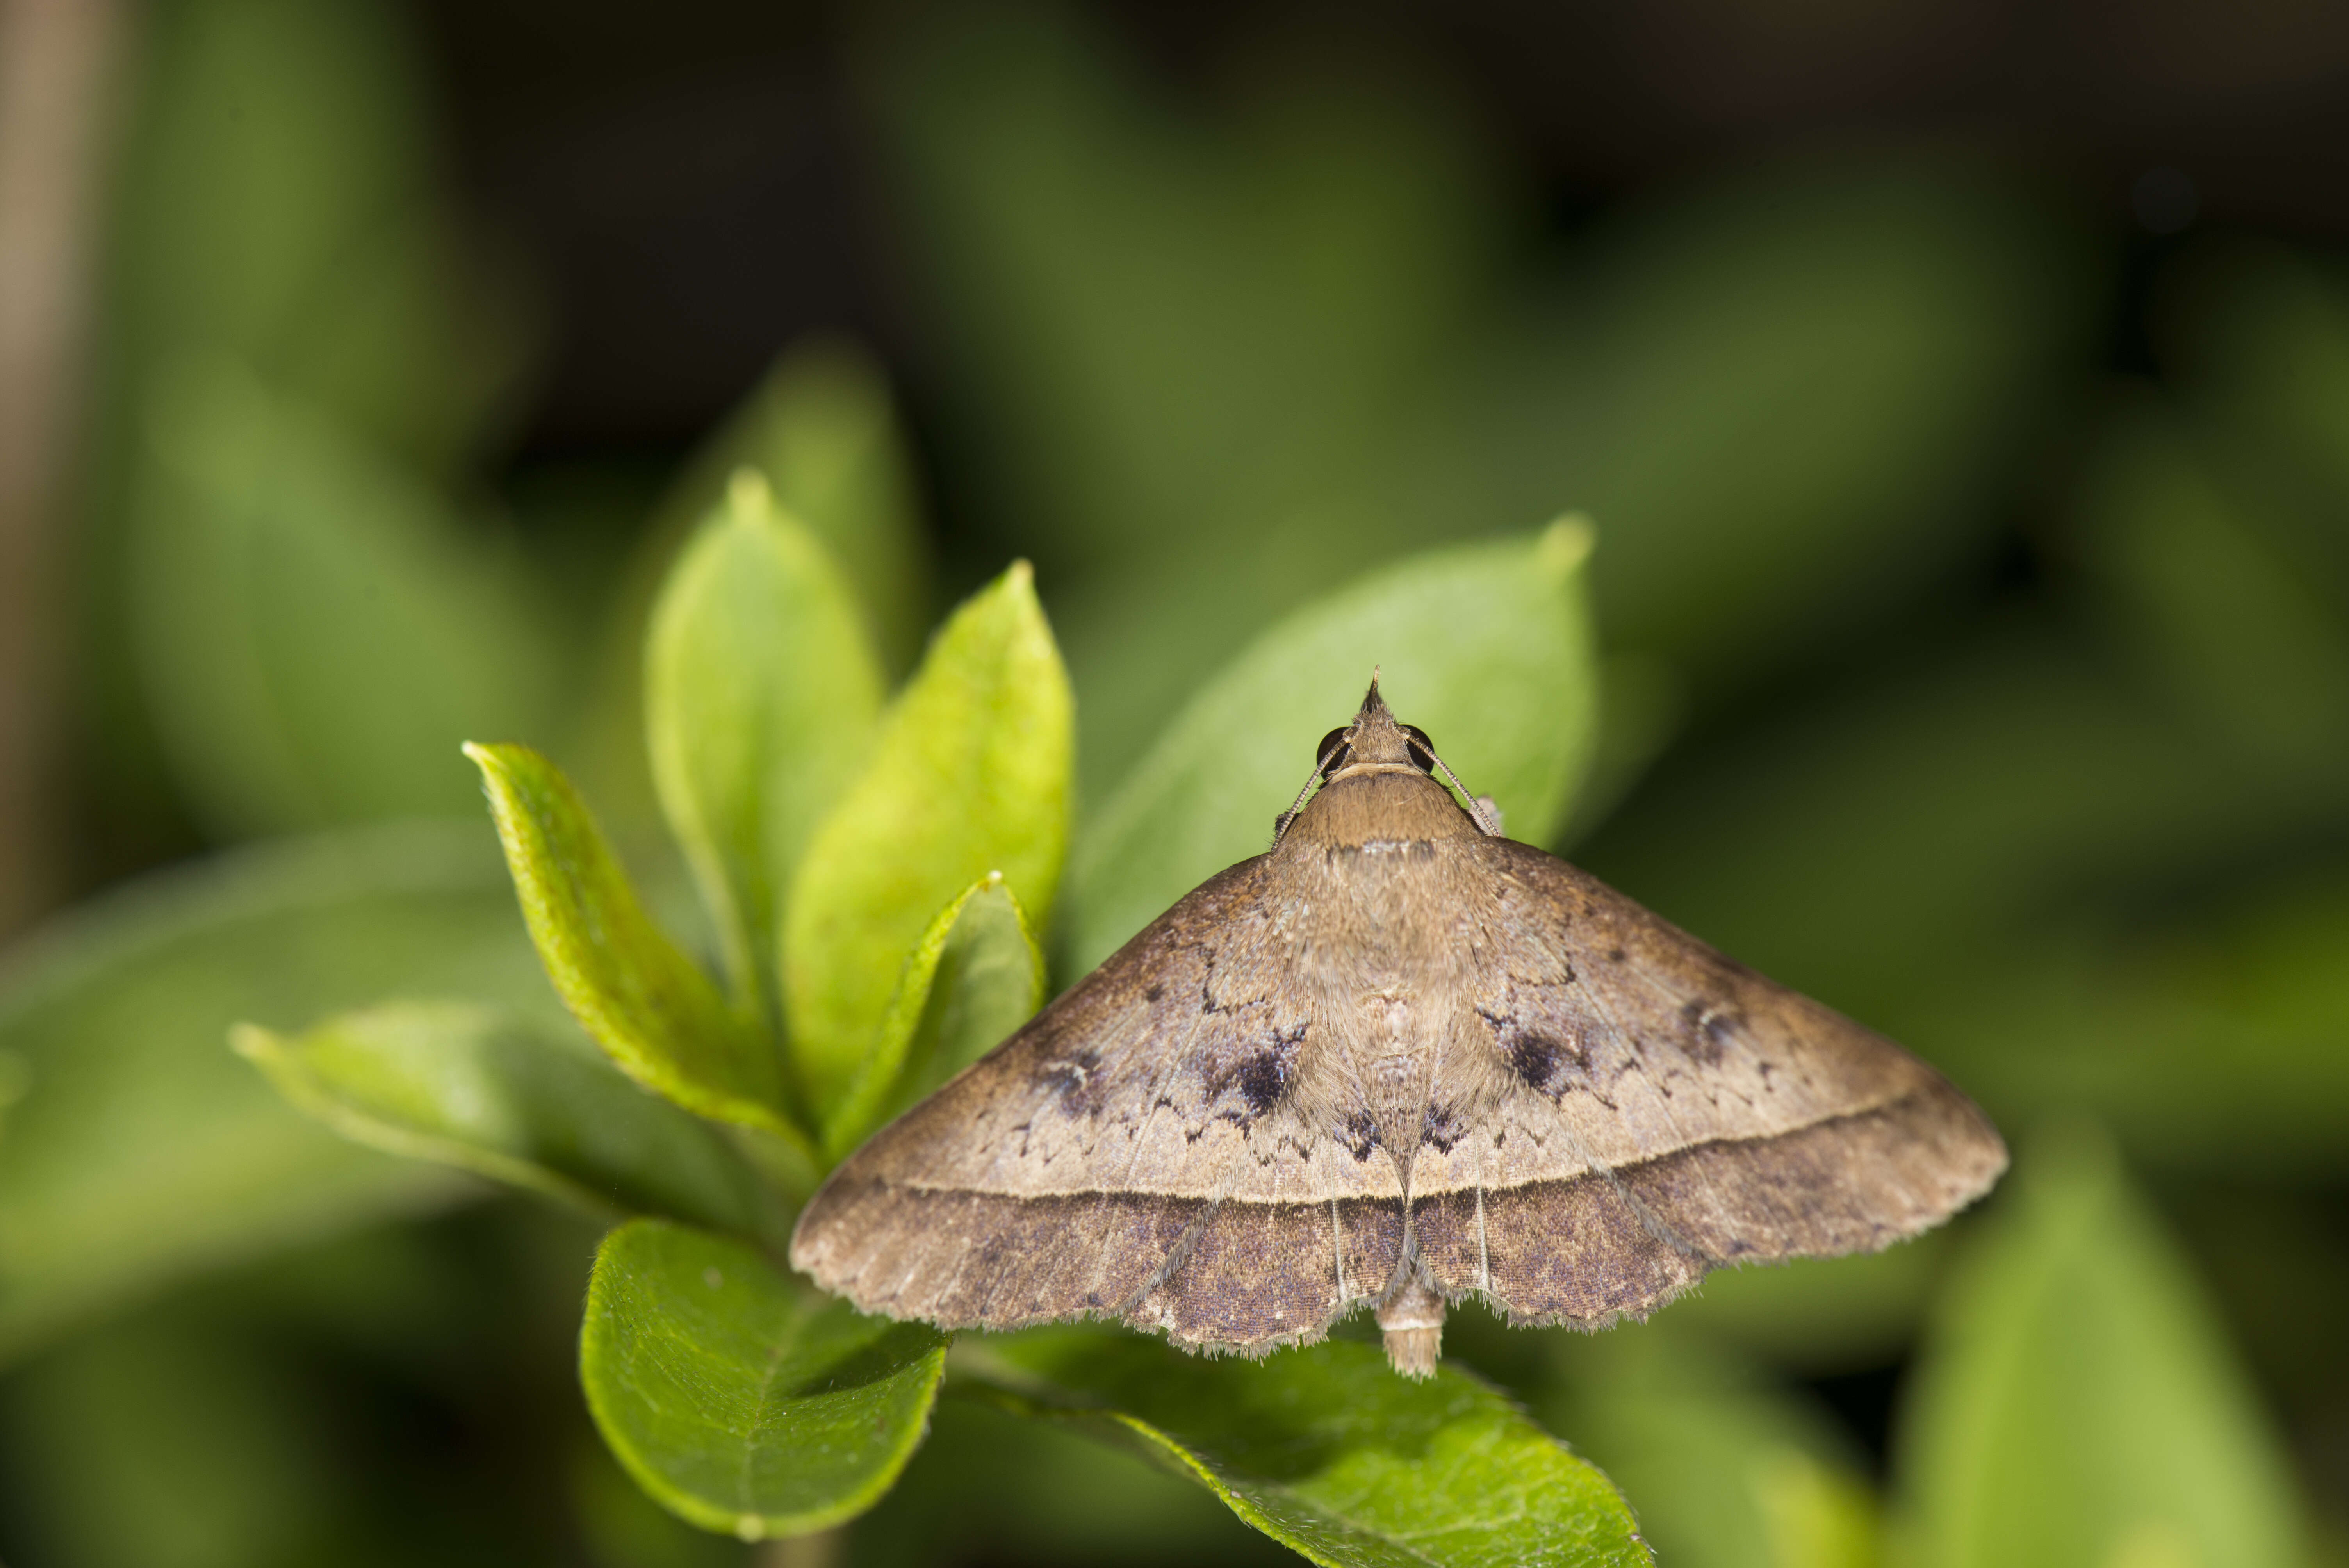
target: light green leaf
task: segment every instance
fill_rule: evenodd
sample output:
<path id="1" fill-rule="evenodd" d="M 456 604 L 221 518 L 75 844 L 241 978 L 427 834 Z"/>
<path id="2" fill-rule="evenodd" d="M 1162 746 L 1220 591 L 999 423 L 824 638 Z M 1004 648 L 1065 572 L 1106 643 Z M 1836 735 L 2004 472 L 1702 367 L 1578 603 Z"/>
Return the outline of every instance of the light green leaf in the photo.
<path id="1" fill-rule="evenodd" d="M 1017 901 L 995 874 L 958 893 L 933 921 L 908 954 L 873 1049 L 827 1126 L 823 1149 L 831 1159 L 842 1158 L 876 1127 L 938 1087 L 1032 1016 L 1047 995 L 1047 972 L 1042 952 Z"/>
<path id="2" fill-rule="evenodd" d="M 653 776 L 670 827 L 684 848 L 719 937 L 737 997 L 747 1011 L 780 1018 L 771 966 L 776 962 L 780 899 L 808 838 L 861 758 L 885 694 L 861 616 L 827 551 L 799 521 L 777 509 L 763 480 L 742 469 L 726 498 L 680 558 L 654 612 L 646 645 L 646 727 Z"/>
<path id="3" fill-rule="evenodd" d="M 1106 1330 L 1073 1328 L 973 1342 L 956 1355 L 957 1373 L 968 1373 L 988 1398 L 1038 1418 L 1069 1422 L 1210 1488 L 1244 1521 L 1316 1563 L 1354 1568 L 1410 1564 L 1651 1564 L 1630 1509 L 1604 1476 L 1485 1384 L 1448 1365 L 1426 1383 L 1396 1377 L 1374 1346 L 1338 1339 L 1258 1361 L 1190 1358 L 1156 1341 Z"/>
<path id="4" fill-rule="evenodd" d="M 1149 921 L 1212 874 L 1269 846 L 1273 823 L 1310 772 L 1319 737 L 1352 717 L 1376 665 L 1387 701 L 1401 719 L 1424 728 L 1466 789 L 1497 801 L 1509 836 L 1540 843 L 1561 823 L 1591 748 L 1596 713 L 1593 653 L 1581 576 L 1591 537 L 1586 524 L 1563 521 L 1535 538 L 1417 556 L 1323 599 L 1275 627 L 1214 677 L 1175 718 L 1087 830 L 1071 867 L 1071 970 L 1089 971 Z"/>
<path id="5" fill-rule="evenodd" d="M 340 1015 L 291 1037 L 241 1024 L 232 1042 L 295 1105 L 352 1140 L 398 1155 L 453 1165 L 545 1194 L 610 1220 L 641 1212 L 669 1216 L 780 1242 L 789 1226 L 754 1172 L 715 1128 L 629 1082 L 573 1029 L 530 1023 L 476 1003 L 404 1001 Z"/>
<path id="6" fill-rule="evenodd" d="M 219 365 L 171 377 L 152 409 L 153 450 L 137 501 L 130 559 L 134 640 L 143 687 L 176 776 L 204 818 L 226 834 L 284 830 L 398 815 L 468 813 L 471 790 L 452 748 L 471 732 L 543 738 L 554 723 L 556 665 L 553 633 L 513 559 L 465 537 L 443 504 L 416 480 L 348 441 L 316 415 L 273 397 L 240 372 Z"/>
<path id="7" fill-rule="evenodd" d="M 1746 1471 L 1747 1483 L 1762 1515 L 1769 1552 L 1763 1561 L 1771 1568 L 1878 1568 L 1883 1561 L 1883 1536 L 1878 1501 L 1865 1481 L 1848 1469 L 1831 1465 L 1798 1449 L 1782 1449 L 1758 1456 Z"/>
<path id="8" fill-rule="evenodd" d="M 574 748 L 574 775 L 593 783 L 600 807 L 616 824 L 655 816 L 656 798 L 644 747 L 646 628 L 680 553 L 745 468 L 764 478 L 779 507 L 821 542 L 850 586 L 881 661 L 893 679 L 911 668 L 932 615 L 928 553 L 908 460 L 882 376 L 867 358 L 844 344 L 820 342 L 788 351 L 719 428 L 701 444 L 658 504 L 623 575 L 588 683 L 592 692 Z"/>
<path id="9" fill-rule="evenodd" d="M 892 670 L 901 672 L 912 665 L 930 614 L 927 555 L 912 467 L 883 373 L 868 356 L 843 340 L 818 340 L 792 348 L 697 455 L 663 509 L 660 527 L 692 525 L 721 500 L 735 473 L 746 467 L 763 476 L 781 510 L 805 525 L 830 550 L 867 614 L 874 639 Z"/>
<path id="10" fill-rule="evenodd" d="M 295 1112 L 222 1042 L 239 1017 L 294 1029 L 320 1016 L 399 993 L 472 995 L 565 1027 L 523 931 L 489 833 L 478 823 L 384 828 L 245 849 L 147 879 L 86 904 L 15 947 L 0 977 L 0 1051 L 20 1063 L 23 1092 L 0 1137 L 0 1358 L 8 1358 L 74 1321 L 173 1278 L 390 1212 L 445 1202 L 472 1187 L 448 1172 L 356 1148 Z"/>
<path id="11" fill-rule="evenodd" d="M 2005 1202 L 1940 1305 L 1906 1413 L 1898 1460 L 1910 1515 L 1912 1559 L 1924 1568 L 2116 1568 L 2142 1563 L 2282 1568 L 2304 1562 L 2298 1505 L 2282 1447 L 2189 1264 L 2127 1181 L 2107 1142 L 2082 1129 L 2029 1144 Z"/>
<path id="12" fill-rule="evenodd" d="M 613 1452 L 647 1491 L 690 1522 L 751 1540 L 814 1531 L 861 1513 L 892 1486 L 919 1439 L 943 1369 L 946 1339 L 928 1326 L 869 1318 L 803 1288 L 754 1248 L 687 1227 L 642 1219 L 611 1232 L 597 1253 L 581 1336 L 581 1375 L 590 1409 Z"/>
<path id="13" fill-rule="evenodd" d="M 797 1140 L 799 1133 L 783 1113 L 781 1063 L 764 1030 L 730 1007 L 707 976 L 651 921 L 587 809 L 558 769 L 526 747 L 467 745 L 464 751 L 479 765 L 526 923 L 557 993 L 624 1072 L 693 1111 Z"/>
<path id="14" fill-rule="evenodd" d="M 995 872 L 1040 929 L 1048 923 L 1067 841 L 1074 714 L 1067 677 L 1023 562 L 960 607 L 938 632 L 920 669 L 885 717 L 868 767 L 818 831 L 801 863 L 784 918 L 783 972 L 792 1047 L 818 1111 L 835 1108 L 874 1045 L 907 954 L 941 907 L 968 885 Z"/>

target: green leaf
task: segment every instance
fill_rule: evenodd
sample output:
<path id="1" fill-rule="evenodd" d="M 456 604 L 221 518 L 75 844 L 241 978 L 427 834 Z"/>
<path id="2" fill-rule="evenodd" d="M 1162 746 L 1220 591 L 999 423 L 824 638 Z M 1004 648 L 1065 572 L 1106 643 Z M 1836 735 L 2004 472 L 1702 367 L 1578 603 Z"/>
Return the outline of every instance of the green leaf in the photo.
<path id="1" fill-rule="evenodd" d="M 823 1150 L 831 1159 L 842 1158 L 877 1126 L 935 1089 L 1035 1014 L 1048 995 L 1045 958 L 1019 905 L 997 874 L 967 888 L 939 912 L 908 954 L 873 1049 L 827 1126 Z"/>
<path id="2" fill-rule="evenodd" d="M 819 1530 L 864 1511 L 893 1484 L 920 1439 L 943 1368 L 946 1339 L 928 1326 L 869 1318 L 808 1291 L 751 1247 L 677 1224 L 640 1219 L 611 1232 L 597 1253 L 581 1336 L 581 1375 L 590 1408 L 610 1448 L 636 1480 L 666 1506 L 694 1523 L 753 1540 Z"/>
<path id="3" fill-rule="evenodd" d="M 679 560 L 654 612 L 646 645 L 646 727 L 653 775 L 668 823 L 685 851 L 719 936 L 736 994 L 747 1011 L 780 1017 L 773 982 L 780 899 L 809 836 L 860 759 L 885 695 L 861 616 L 824 546 L 794 519 L 778 511 L 763 480 L 745 469 Z"/>
<path id="4" fill-rule="evenodd" d="M 646 627 L 688 541 L 727 500 L 734 477 L 746 468 L 764 478 L 779 508 L 820 541 L 851 588 L 877 653 L 893 680 L 912 666 L 932 614 L 928 552 L 907 457 L 882 376 L 868 358 L 844 344 L 820 342 L 784 353 L 764 379 L 689 459 L 683 474 L 667 489 L 626 568 L 585 684 L 592 692 L 573 751 L 574 775 L 592 783 L 601 808 L 616 825 L 654 819 L 657 795 L 645 761 Z"/>
<path id="5" fill-rule="evenodd" d="M 2020 1568 L 2169 1563 L 2278 1568 L 2304 1562 L 2299 1511 L 2284 1452 L 2199 1281 L 2099 1137 L 2080 1129 L 2028 1145 L 2000 1211 L 1940 1306 L 1906 1414 L 1898 1459 L 1909 1506 L 1913 1561 L 1927 1568 Z"/>
<path id="6" fill-rule="evenodd" d="M 906 956 L 939 909 L 968 885 L 995 872 L 1040 929 L 1048 923 L 1067 841 L 1073 717 L 1067 676 L 1022 562 L 960 607 L 938 632 L 920 669 L 885 717 L 869 765 L 819 830 L 801 863 L 784 919 L 783 969 L 792 1047 L 819 1112 L 836 1108 L 873 1048 Z"/>
<path id="7" fill-rule="evenodd" d="M 786 352 L 720 431 L 705 443 L 663 510 L 663 522 L 695 523 L 722 500 L 734 474 L 746 466 L 765 478 L 778 504 L 827 545 L 868 617 L 876 643 L 893 671 L 911 666 L 930 613 L 927 557 L 911 460 L 895 418 L 885 378 L 870 357 L 845 341 L 820 340 Z"/>
<path id="8" fill-rule="evenodd" d="M 1426 729 L 1465 788 L 1496 800 L 1510 836 L 1541 843 L 1562 821 L 1593 741 L 1595 675 L 1581 570 L 1591 542 L 1587 525 L 1564 521 L 1533 539 L 1463 548 L 1413 558 L 1319 601 L 1272 629 L 1225 668 L 1174 717 L 1085 833 L 1071 868 L 1071 970 L 1089 971 L 1149 921 L 1212 874 L 1269 846 L 1273 822 L 1310 772 L 1317 738 L 1352 717 L 1376 665 L 1388 702 L 1401 718 Z"/>
<path id="9" fill-rule="evenodd" d="M 1629 1505 L 1602 1475 L 1484 1383 L 1448 1365 L 1423 1384 L 1394 1377 L 1377 1348 L 1337 1339 L 1257 1362 L 1188 1357 L 1156 1341 L 1106 1330 L 1071 1328 L 972 1342 L 955 1357 L 989 1398 L 1035 1418 L 1066 1422 L 1133 1449 L 1213 1491 L 1244 1521 L 1319 1564 L 1346 1565 L 1562 1563 L 1578 1565 L 1651 1563 Z"/>
<path id="10" fill-rule="evenodd" d="M 228 835 L 303 829 L 389 816 L 468 813 L 471 789 L 451 751 L 471 732 L 543 737 L 554 720 L 556 667 L 554 637 L 513 559 L 463 536 L 442 503 L 416 481 L 348 441 L 316 416 L 273 397 L 240 372 L 220 366 L 171 377 L 153 407 L 153 460 L 146 466 L 130 544 L 133 635 L 144 690 L 176 775 L 203 817 Z"/>
<path id="11" fill-rule="evenodd" d="M 10 1357 L 77 1320 L 177 1277 L 375 1217 L 448 1202 L 471 1187 L 447 1172 L 354 1147 L 295 1112 L 251 1069 L 221 1047 L 231 1024 L 243 1017 L 286 1028 L 395 993 L 471 995 L 566 1027 L 523 932 L 490 835 L 478 824 L 400 825 L 245 849 L 146 879 L 87 903 L 14 947 L 0 979 L 0 1051 L 19 1064 L 23 1092 L 0 1133 L 0 1358 Z"/>
<path id="12" fill-rule="evenodd" d="M 714 1128 L 628 1081 L 572 1028 L 546 1028 L 475 1003 L 405 1001 L 338 1016 L 289 1037 L 250 1024 L 238 1026 L 232 1042 L 295 1105 L 356 1142 L 399 1155 L 452 1165 L 543 1193 L 611 1220 L 640 1212 L 670 1216 L 780 1242 L 789 1228 L 756 1174 Z"/>
<path id="13" fill-rule="evenodd" d="M 625 1073 L 697 1113 L 760 1129 L 795 1141 L 801 1136 L 782 1112 L 781 1063 L 763 1030 L 729 1006 L 709 980 L 651 921 L 587 809 L 558 769 L 526 747 L 467 745 L 464 751 L 480 766 L 526 924 L 558 995 Z"/>

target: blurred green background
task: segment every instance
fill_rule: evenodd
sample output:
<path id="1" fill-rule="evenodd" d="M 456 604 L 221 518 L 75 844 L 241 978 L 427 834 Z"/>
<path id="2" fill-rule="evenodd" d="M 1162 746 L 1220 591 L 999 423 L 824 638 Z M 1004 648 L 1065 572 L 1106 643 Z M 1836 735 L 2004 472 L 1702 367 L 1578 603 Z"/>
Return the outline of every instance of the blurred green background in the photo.
<path id="1" fill-rule="evenodd" d="M 1565 847 L 1581 863 L 1733 954 L 1909 1043 L 1982 1100 L 2018 1150 L 2016 1172 L 1981 1213 L 1890 1255 L 1720 1279 L 1650 1324 L 1588 1339 L 1463 1323 L 1460 1351 L 1621 1483 L 1668 1563 L 1924 1563 L 2163 1568 L 2349 1561 L 2349 19 L 2325 7 L 1634 0 L 1609 5 L 663 6 L 342 0 L 8 0 L 0 6 L 0 1558 L 21 1568 L 481 1563 L 645 1568 L 748 1559 L 661 1516 L 602 1453 L 570 1367 L 591 1230 L 304 1123 L 222 1042 L 234 1018 L 285 1028 L 398 992 L 487 995 L 554 1016 L 458 739 L 526 739 L 559 758 L 689 921 L 654 822 L 632 675 L 652 584 L 735 460 L 761 462 L 786 501 L 851 521 L 837 543 L 903 673 L 935 612 L 1025 554 L 1077 682 L 1082 795 L 1097 802 L 1204 676 L 1281 613 L 1410 551 L 1588 513 L 1606 675 L 1602 754 Z M 843 1537 L 768 1548 L 768 1562 L 1164 1563 L 1278 1556 L 1206 1498 L 1119 1456 L 949 1399 L 901 1491 Z"/>

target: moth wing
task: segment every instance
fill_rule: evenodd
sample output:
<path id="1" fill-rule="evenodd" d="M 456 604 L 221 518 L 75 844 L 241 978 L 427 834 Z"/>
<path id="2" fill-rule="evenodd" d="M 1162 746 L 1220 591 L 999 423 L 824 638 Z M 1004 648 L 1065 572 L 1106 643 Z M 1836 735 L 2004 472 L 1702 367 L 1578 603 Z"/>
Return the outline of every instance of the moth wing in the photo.
<path id="1" fill-rule="evenodd" d="M 1985 1116 L 1944 1078 L 1891 1041 L 1735 963 L 1582 872 L 1526 845 L 1488 839 L 1473 850 L 1486 898 L 1475 1009 L 1482 1037 L 1439 1070 L 1431 1123 L 1465 1129 L 1449 1150 L 1423 1149 L 1412 1177 L 1417 1248 L 1445 1289 L 1486 1291 L 1517 1320 L 1598 1322 L 1652 1309 L 1718 1265 L 1875 1250 L 1937 1224 L 1985 1191 L 2007 1164 L 2004 1146 Z"/>
<path id="2" fill-rule="evenodd" d="M 792 1240 L 792 1264 L 864 1310 L 956 1327 L 1006 1329 L 1073 1316 L 1098 1315 L 1167 1331 L 1178 1344 L 1254 1352 L 1319 1336 L 1333 1318 L 1390 1283 L 1402 1249 L 1402 1190 L 1391 1161 L 1359 1159 L 1305 1122 L 1284 1094 L 1304 1065 L 1311 1025 L 1289 977 L 1293 951 L 1268 903 L 1261 856 L 1205 882 L 1009 1039 L 851 1154 L 809 1202 Z"/>

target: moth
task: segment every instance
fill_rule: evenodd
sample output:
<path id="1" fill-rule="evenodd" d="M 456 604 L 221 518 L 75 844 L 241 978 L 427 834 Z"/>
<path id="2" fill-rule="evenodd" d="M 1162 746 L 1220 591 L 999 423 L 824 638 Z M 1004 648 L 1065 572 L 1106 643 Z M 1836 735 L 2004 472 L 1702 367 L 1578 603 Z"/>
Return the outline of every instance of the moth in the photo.
<path id="1" fill-rule="evenodd" d="M 2007 1164 L 2000 1135 L 1964 1094 L 1899 1046 L 1724 956 L 1563 861 L 1501 835 L 1485 802 L 1468 798 L 1422 730 L 1395 721 L 1375 681 L 1353 720 L 1323 739 L 1300 801 L 1278 819 L 1272 850 L 1212 877 L 986 1057 L 873 1138 L 833 1171 L 802 1214 L 790 1248 L 792 1264 L 864 1310 L 957 1328 L 1009 1329 L 1084 1315 L 1163 1331 L 1181 1347 L 1255 1356 L 1322 1337 L 1337 1319 L 1369 1304 L 1399 1373 L 1432 1376 L 1448 1303 L 1478 1295 L 1516 1325 L 1603 1326 L 1651 1312 L 1720 1266 L 1875 1250 L 1935 1225 L 1988 1190 Z"/>

